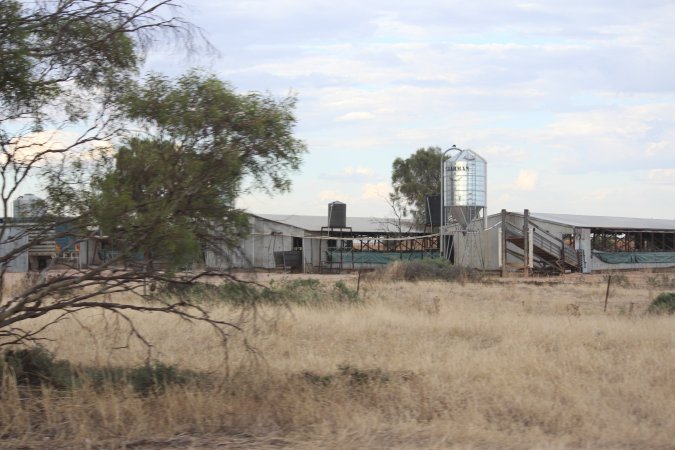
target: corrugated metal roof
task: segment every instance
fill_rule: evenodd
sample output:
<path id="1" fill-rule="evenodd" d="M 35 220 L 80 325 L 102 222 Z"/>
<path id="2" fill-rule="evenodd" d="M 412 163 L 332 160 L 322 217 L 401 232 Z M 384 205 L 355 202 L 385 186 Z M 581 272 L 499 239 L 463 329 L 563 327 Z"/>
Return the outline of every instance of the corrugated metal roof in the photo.
<path id="1" fill-rule="evenodd" d="M 328 221 L 327 216 L 293 215 L 259 214 L 252 215 L 268 220 L 281 223 L 305 230 L 315 232 L 320 232 L 322 227 L 328 226 Z M 371 233 L 390 232 L 395 232 L 394 219 L 388 218 L 356 217 L 348 217 L 346 223 L 347 227 L 351 227 L 353 232 Z M 409 231 L 415 233 L 420 233 L 425 231 L 422 229 L 414 228 Z M 404 232 L 407 230 L 411 223 L 410 221 L 405 221 Z"/>
<path id="2" fill-rule="evenodd" d="M 529 213 L 532 218 L 583 228 L 601 228 L 621 230 L 652 230 L 675 231 L 675 220 L 661 219 L 630 218 L 624 217 L 598 216 L 542 213 Z"/>

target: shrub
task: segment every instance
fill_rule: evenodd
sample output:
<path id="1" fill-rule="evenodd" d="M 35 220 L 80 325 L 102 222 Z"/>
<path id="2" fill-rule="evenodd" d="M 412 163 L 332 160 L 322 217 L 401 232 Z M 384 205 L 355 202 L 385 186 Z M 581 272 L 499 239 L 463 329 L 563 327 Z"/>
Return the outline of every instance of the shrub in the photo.
<path id="1" fill-rule="evenodd" d="M 176 367 L 159 363 L 155 363 L 132 369 L 128 374 L 128 382 L 136 392 L 145 395 L 163 392 L 166 387 L 170 385 L 184 385 L 192 381 L 196 381 L 200 378 L 197 373 L 183 370 L 178 370 Z"/>
<path id="2" fill-rule="evenodd" d="M 354 303 L 360 300 L 356 291 L 350 288 L 342 281 L 338 281 L 332 286 L 322 283 L 316 279 L 299 279 L 285 282 L 271 288 L 264 293 L 265 300 L 273 299 L 277 302 L 310 306 L 323 306 L 332 302 L 343 303 Z"/>
<path id="3" fill-rule="evenodd" d="M 369 369 L 364 369 L 358 368 L 349 364 L 342 364 L 338 366 L 337 371 L 333 374 L 322 375 L 309 371 L 302 371 L 301 378 L 308 383 L 320 387 L 325 387 L 331 385 L 336 382 L 340 381 L 352 387 L 386 383 L 391 381 L 391 374 L 379 368 Z"/>
<path id="4" fill-rule="evenodd" d="M 367 385 L 375 383 L 385 383 L 390 381 L 390 374 L 378 368 L 370 369 L 360 369 L 348 364 L 338 365 L 338 373 L 347 379 L 350 384 L 355 385 Z"/>
<path id="5" fill-rule="evenodd" d="M 260 296 L 259 290 L 256 286 L 245 283 L 235 282 L 229 282 L 218 285 L 205 283 L 201 283 L 182 285 L 168 285 L 159 290 L 155 295 L 156 298 L 161 298 L 166 296 L 179 298 L 188 303 L 198 303 L 220 301 L 224 300 L 231 304 L 245 306 L 256 302 Z"/>
<path id="6" fill-rule="evenodd" d="M 54 355 L 44 348 L 38 346 L 30 348 L 15 350 L 6 350 L 0 358 L 0 376 L 13 375 L 19 385 L 31 387 L 48 386 L 58 389 L 71 389 L 86 384 L 99 388 L 112 385 L 116 386 L 126 384 L 131 386 L 135 392 L 144 395 L 161 393 L 167 385 L 180 385 L 205 380 L 205 376 L 192 371 L 180 370 L 173 366 L 166 365 L 162 363 L 154 363 L 131 369 L 119 367 L 82 368 L 76 369 L 68 361 L 55 359 Z"/>
<path id="7" fill-rule="evenodd" d="M 654 314 L 671 314 L 675 313 L 675 292 L 665 292 L 658 295 L 650 304 L 648 308 L 648 312 Z"/>
<path id="8" fill-rule="evenodd" d="M 470 281 L 479 281 L 482 276 L 480 272 L 451 264 L 448 260 L 439 258 L 409 261 L 395 261 L 377 270 L 373 277 L 385 280 L 396 280 L 415 281 L 436 280 L 461 282 Z"/>
<path id="9" fill-rule="evenodd" d="M 54 356 L 48 351 L 41 347 L 38 346 L 16 350 L 5 350 L 0 359 L 0 375 L 13 374 L 19 384 L 33 387 L 45 385 L 61 389 L 73 387 L 74 381 L 72 368 L 69 362 L 64 360 L 56 360 Z"/>
<path id="10" fill-rule="evenodd" d="M 199 283 L 191 286 L 180 286 L 176 288 L 165 288 L 159 295 L 178 296 L 188 303 L 214 302 L 227 303 L 238 306 L 253 306 L 263 304 L 292 304 L 320 306 L 328 302 L 351 303 L 360 301 L 355 290 L 350 288 L 342 281 L 337 281 L 332 287 L 316 279 L 297 279 L 274 283 L 267 287 L 248 283 L 236 282 L 230 282 L 219 285 L 211 285 Z"/>
<path id="11" fill-rule="evenodd" d="M 346 302 L 354 302 L 359 300 L 357 291 L 348 287 L 343 281 L 337 281 L 334 286 L 333 291 L 333 296 L 337 301 Z"/>

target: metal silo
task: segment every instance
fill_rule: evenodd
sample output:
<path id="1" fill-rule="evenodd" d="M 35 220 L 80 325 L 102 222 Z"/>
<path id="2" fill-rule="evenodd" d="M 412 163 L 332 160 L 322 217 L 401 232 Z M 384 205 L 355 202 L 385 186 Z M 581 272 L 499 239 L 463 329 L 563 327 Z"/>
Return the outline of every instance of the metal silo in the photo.
<path id="1" fill-rule="evenodd" d="M 33 194 L 24 194 L 15 199 L 13 203 L 13 213 L 15 218 L 20 219 L 36 218 L 42 216 L 45 211 L 43 200 Z"/>
<path id="2" fill-rule="evenodd" d="M 460 151 L 444 162 L 444 178 L 443 183 L 444 189 L 443 201 L 447 219 L 446 223 L 451 222 L 457 223 L 465 230 L 473 221 L 484 216 L 487 204 L 487 164 L 485 159 L 469 149 L 464 150 L 456 149 Z"/>

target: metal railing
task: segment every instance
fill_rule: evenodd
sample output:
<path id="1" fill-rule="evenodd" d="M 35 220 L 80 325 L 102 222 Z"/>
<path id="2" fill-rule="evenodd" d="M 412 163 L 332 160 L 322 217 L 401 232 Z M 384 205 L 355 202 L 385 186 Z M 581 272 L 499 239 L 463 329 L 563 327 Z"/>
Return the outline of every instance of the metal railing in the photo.
<path id="1" fill-rule="evenodd" d="M 578 267 L 578 263 L 577 252 L 571 247 L 567 245 L 560 239 L 549 234 L 532 223 L 533 231 L 532 237 L 534 249 L 544 253 L 558 264 L 562 264 L 574 267 Z M 524 238 L 523 230 L 511 224 L 507 223 L 506 228 L 508 234 L 513 235 L 520 238 Z"/>

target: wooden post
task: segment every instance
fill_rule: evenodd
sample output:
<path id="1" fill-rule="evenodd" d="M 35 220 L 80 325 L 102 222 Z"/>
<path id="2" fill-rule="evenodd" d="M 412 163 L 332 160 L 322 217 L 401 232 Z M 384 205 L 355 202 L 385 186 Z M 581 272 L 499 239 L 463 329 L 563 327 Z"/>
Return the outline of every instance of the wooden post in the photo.
<path id="1" fill-rule="evenodd" d="M 606 295 L 604 304 L 604 308 L 603 311 L 605 312 L 607 311 L 608 299 L 610 291 L 611 280 L 612 278 L 611 273 L 608 277 L 607 287 L 606 291 Z"/>
<path id="2" fill-rule="evenodd" d="M 356 294 L 358 296 L 360 288 L 361 272 L 360 268 L 358 271 L 357 285 Z"/>
<path id="3" fill-rule="evenodd" d="M 501 220 L 502 236 L 500 244 L 502 250 L 501 255 L 501 277 L 504 277 L 506 274 L 506 269 L 507 253 L 506 255 L 507 247 L 507 228 L 506 223 L 507 213 L 506 209 L 502 209 L 501 214 Z"/>
<path id="4" fill-rule="evenodd" d="M 524 277 L 529 277 L 529 210 L 525 208 L 524 212 L 524 216 L 523 233 L 524 238 L 523 245 L 523 271 Z"/>

